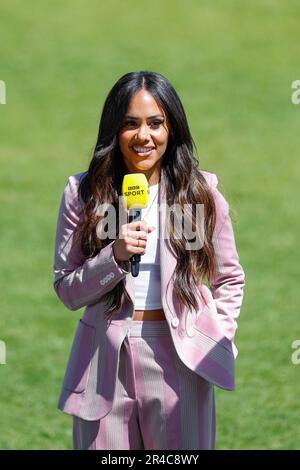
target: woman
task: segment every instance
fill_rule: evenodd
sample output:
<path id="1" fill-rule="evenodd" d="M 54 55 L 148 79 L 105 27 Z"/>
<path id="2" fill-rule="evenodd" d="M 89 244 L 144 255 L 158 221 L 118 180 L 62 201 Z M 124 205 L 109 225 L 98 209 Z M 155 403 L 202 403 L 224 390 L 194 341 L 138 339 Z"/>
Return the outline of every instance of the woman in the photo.
<path id="1" fill-rule="evenodd" d="M 216 175 L 199 169 L 198 162 L 193 153 L 193 142 L 181 101 L 169 81 L 158 73 L 142 71 L 126 74 L 117 81 L 106 98 L 101 117 L 97 142 L 88 171 L 70 177 L 65 187 L 59 211 L 56 238 L 54 268 L 54 289 L 61 300 L 71 311 L 86 307 L 78 324 L 61 391 L 58 408 L 73 416 L 73 443 L 75 449 L 213 449 L 215 444 L 215 416 L 214 385 L 229 390 L 234 389 L 234 365 L 237 351 L 233 341 L 243 296 L 244 274 L 238 258 L 227 202 L 218 190 Z M 122 193 L 123 176 L 129 173 L 143 173 L 148 180 L 150 201 L 142 213 L 142 220 L 122 224 L 114 237 L 105 237 L 105 207 L 114 208 L 117 222 L 121 217 L 119 199 Z M 195 249 L 184 231 L 179 238 L 175 232 L 175 216 L 168 217 L 167 208 L 175 204 L 182 209 L 184 220 L 189 221 L 199 243 Z M 136 278 L 130 274 L 130 259 L 134 254 L 141 254 L 140 273 Z M 185 208 L 197 204 L 204 209 L 202 220 Z M 202 238 L 197 234 L 202 223 Z M 207 277 L 209 288 L 203 283 Z"/>

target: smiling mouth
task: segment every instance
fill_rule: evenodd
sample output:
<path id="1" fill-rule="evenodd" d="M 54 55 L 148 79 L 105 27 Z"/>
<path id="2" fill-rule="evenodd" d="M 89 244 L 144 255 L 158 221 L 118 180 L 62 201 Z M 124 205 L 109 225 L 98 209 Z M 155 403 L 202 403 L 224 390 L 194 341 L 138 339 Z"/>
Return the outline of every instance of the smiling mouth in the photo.
<path id="1" fill-rule="evenodd" d="M 146 156 L 150 155 L 151 153 L 154 149 L 154 147 L 145 147 L 133 146 L 132 148 L 136 154 Z"/>

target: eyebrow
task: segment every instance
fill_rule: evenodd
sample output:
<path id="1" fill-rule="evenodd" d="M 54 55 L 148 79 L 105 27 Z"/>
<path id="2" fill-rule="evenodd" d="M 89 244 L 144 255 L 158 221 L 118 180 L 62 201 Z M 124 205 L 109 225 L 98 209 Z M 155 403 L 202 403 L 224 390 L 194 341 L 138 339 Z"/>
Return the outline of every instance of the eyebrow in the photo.
<path id="1" fill-rule="evenodd" d="M 151 119 L 160 117 L 163 118 L 164 118 L 164 116 L 159 114 L 155 115 L 149 116 L 148 117 L 147 119 Z M 127 118 L 135 119 L 139 119 L 138 117 L 129 115 L 124 116 Z"/>

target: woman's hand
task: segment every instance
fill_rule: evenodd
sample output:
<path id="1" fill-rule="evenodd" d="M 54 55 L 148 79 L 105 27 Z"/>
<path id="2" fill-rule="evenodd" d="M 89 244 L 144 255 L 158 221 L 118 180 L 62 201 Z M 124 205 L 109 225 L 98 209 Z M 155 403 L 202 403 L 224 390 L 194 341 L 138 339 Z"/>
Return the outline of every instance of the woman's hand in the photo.
<path id="1" fill-rule="evenodd" d="M 147 223 L 143 220 L 141 221 L 136 221 L 126 224 L 122 225 L 120 232 L 118 237 L 113 244 L 113 250 L 115 258 L 117 262 L 122 261 L 126 261 L 130 259 L 132 255 L 137 254 L 144 255 L 146 247 L 147 239 L 147 233 L 152 232 L 156 227 L 147 227 Z"/>

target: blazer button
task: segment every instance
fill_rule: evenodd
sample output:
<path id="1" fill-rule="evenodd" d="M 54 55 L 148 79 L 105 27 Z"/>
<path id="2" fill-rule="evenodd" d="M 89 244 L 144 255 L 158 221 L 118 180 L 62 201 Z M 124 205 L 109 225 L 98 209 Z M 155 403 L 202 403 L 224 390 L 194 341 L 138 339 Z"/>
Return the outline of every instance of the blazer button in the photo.
<path id="1" fill-rule="evenodd" d="M 194 337 L 196 333 L 195 330 L 196 329 L 191 328 L 187 328 L 186 331 L 186 335 L 189 337 Z"/>
<path id="2" fill-rule="evenodd" d="M 179 324 L 179 319 L 177 318 L 172 318 L 171 324 L 174 328 L 178 328 L 177 327 Z"/>

